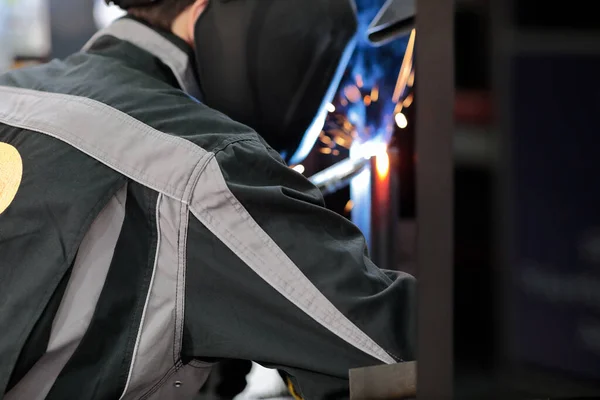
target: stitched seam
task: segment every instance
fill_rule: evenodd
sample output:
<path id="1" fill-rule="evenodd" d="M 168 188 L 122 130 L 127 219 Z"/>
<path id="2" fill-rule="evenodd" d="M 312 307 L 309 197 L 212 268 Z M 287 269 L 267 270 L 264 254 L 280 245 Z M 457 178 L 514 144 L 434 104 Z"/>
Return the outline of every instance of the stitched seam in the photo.
<path id="1" fill-rule="evenodd" d="M 189 221 L 188 208 L 187 206 L 181 211 L 185 214 L 184 218 L 185 224 L 183 235 L 184 235 L 182 253 L 182 263 L 181 263 L 183 270 L 181 275 L 183 279 L 182 286 L 183 293 L 181 309 L 181 318 L 179 322 L 179 331 L 177 341 L 177 355 L 179 358 L 182 349 L 183 341 L 183 337 L 185 318 L 185 295 L 186 279 L 187 261 L 186 257 L 187 245 L 187 232 Z"/>
<path id="2" fill-rule="evenodd" d="M 179 360 L 164 374 L 162 378 L 155 383 L 146 393 L 141 396 L 139 400 L 145 400 L 153 394 L 164 385 L 164 384 L 168 379 L 179 371 L 183 367 L 183 363 Z"/>
<path id="3" fill-rule="evenodd" d="M 142 311 L 137 329 L 131 329 L 128 338 L 128 343 L 135 336 L 133 352 L 127 371 L 127 376 L 125 385 L 119 399 L 121 399 L 128 394 L 135 370 L 136 360 L 143 336 L 144 328 L 144 324 L 147 318 L 146 313 L 151 295 L 153 282 L 158 266 L 158 261 L 161 243 L 160 238 L 161 234 L 160 219 L 160 212 L 161 196 L 159 193 L 154 211 L 152 208 L 149 201 L 147 202 L 148 206 L 148 216 L 154 213 L 156 221 L 155 222 L 156 226 L 154 232 L 156 235 L 156 250 L 153 257 L 149 257 L 147 268 L 151 268 L 151 274 L 146 294 L 143 298 L 143 302 L 139 302 L 138 309 L 141 305 Z"/>
<path id="4" fill-rule="evenodd" d="M 195 188 L 199 179 L 209 162 L 214 156 L 210 153 L 206 153 L 203 158 L 199 160 L 192 172 L 185 190 L 184 195 L 188 192 L 187 198 L 180 202 L 180 217 L 177 241 L 177 256 L 178 260 L 175 287 L 176 292 L 174 310 L 173 353 L 174 362 L 179 358 L 182 347 L 184 320 L 185 322 L 185 297 L 180 300 L 180 285 L 185 296 L 186 252 L 187 250 L 187 231 L 189 220 L 187 204 L 191 201 Z M 180 308 L 180 302 L 181 300 L 181 311 Z M 181 317 L 178 321 L 179 315 Z"/>
<path id="5" fill-rule="evenodd" d="M 175 362 L 178 359 L 181 348 L 180 340 L 182 340 L 183 324 L 185 313 L 184 309 L 185 305 L 185 299 L 182 300 L 182 311 L 179 310 L 179 290 L 180 284 L 179 279 L 183 274 L 183 290 L 185 290 L 185 250 L 186 244 L 185 235 L 187 235 L 187 225 L 185 215 L 187 207 L 182 201 L 180 204 L 180 221 L 179 225 L 177 245 L 178 261 L 177 277 L 175 282 L 176 288 L 176 292 L 174 308 L 174 314 L 173 349 L 173 357 Z M 181 313 L 181 319 L 179 322 L 178 318 Z"/>
<path id="6" fill-rule="evenodd" d="M 215 155 L 213 156 L 215 156 L 225 150 L 232 145 L 242 142 L 246 142 L 248 141 L 257 143 L 261 145 L 263 145 L 254 137 L 234 137 L 236 138 L 231 138 L 224 141 L 217 147 L 211 152 Z M 248 133 L 243 133 L 239 135 L 251 135 Z"/>
<path id="7" fill-rule="evenodd" d="M 217 363 L 213 363 L 205 362 L 195 359 L 194 359 L 187 364 L 187 365 L 191 366 L 191 367 L 199 369 L 203 369 L 212 367 Z"/>

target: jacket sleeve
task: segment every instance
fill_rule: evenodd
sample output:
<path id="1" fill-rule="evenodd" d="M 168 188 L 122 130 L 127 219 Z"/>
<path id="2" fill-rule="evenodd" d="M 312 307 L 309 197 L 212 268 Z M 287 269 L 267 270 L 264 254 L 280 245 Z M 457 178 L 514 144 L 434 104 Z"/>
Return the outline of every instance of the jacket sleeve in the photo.
<path id="1" fill-rule="evenodd" d="M 348 396 L 348 370 L 353 368 L 378 364 L 412 360 L 414 356 L 415 308 L 415 279 L 408 274 L 383 272 L 368 259 L 364 238 L 357 227 L 341 216 L 326 209 L 320 191 L 301 175 L 286 166 L 276 152 L 255 137 L 231 143 L 217 151 L 213 168 L 225 179 L 222 200 L 213 202 L 202 211 L 194 212 L 189 222 L 185 328 L 183 352 L 186 357 L 248 359 L 286 371 L 304 399 L 344 398 Z M 210 180 L 197 184 L 211 186 Z"/>

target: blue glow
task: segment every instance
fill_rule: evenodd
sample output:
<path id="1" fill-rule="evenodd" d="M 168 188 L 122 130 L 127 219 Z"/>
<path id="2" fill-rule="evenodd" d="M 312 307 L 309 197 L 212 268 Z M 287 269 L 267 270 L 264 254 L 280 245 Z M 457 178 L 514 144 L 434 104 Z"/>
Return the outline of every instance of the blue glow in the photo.
<path id="1" fill-rule="evenodd" d="M 298 148 L 294 154 L 290 159 L 290 164 L 295 164 L 299 163 L 305 159 L 313 148 L 324 126 L 328 113 L 326 108 L 327 104 L 332 102 L 343 78 L 349 61 L 353 55 L 357 41 L 355 37 L 347 46 L 343 54 L 333 80 L 320 107 L 320 112 L 318 113 L 302 139 Z"/>
<path id="2" fill-rule="evenodd" d="M 327 111 L 326 106 L 327 102 L 330 102 L 334 95 L 334 93 L 321 107 L 321 109 L 304 135 L 296 151 L 289 161 L 290 165 L 298 164 L 305 159 L 313 148 L 322 130 L 327 118 Z M 285 158 L 286 155 L 283 151 L 281 156 Z"/>
<path id="3" fill-rule="evenodd" d="M 352 217 L 352 221 L 360 230 L 365 237 L 369 250 L 371 247 L 371 194 L 371 169 L 369 164 L 360 174 L 353 178 L 350 187 L 350 196 L 353 202 Z"/>
<path id="4" fill-rule="evenodd" d="M 370 23 L 384 4 L 385 0 L 355 0 L 358 13 L 358 31 L 356 39 L 346 49 L 334 80 L 326 97 L 323 101 L 320 111 L 305 134 L 297 150 L 289 159 L 289 164 L 296 164 L 302 162 L 314 147 L 325 123 L 331 120 L 331 115 L 326 112 L 327 103 L 334 103 L 338 113 L 346 114 L 361 136 L 356 144 L 358 145 L 380 135 L 384 142 L 388 142 L 393 131 L 393 112 L 395 105 L 391 99 L 409 37 L 395 40 L 385 46 L 375 47 L 368 42 L 366 31 Z M 363 81 L 361 92 L 368 93 L 376 86 L 379 91 L 379 101 L 370 107 L 361 102 L 353 103 L 346 107 L 338 103 L 343 94 L 343 89 L 349 85 L 355 85 L 355 79 L 359 75 Z"/>
<path id="5" fill-rule="evenodd" d="M 355 145 L 359 145 L 374 138 L 381 136 L 384 142 L 389 142 L 393 129 L 393 112 L 396 104 L 391 100 L 408 41 L 408 36 L 380 47 L 374 47 L 368 42 L 366 32 L 369 24 L 383 5 L 384 0 L 356 0 L 359 12 L 359 39 L 344 81 L 341 85 L 341 90 L 350 85 L 356 85 L 356 76 L 360 77 L 362 81 L 361 93 L 368 94 L 376 87 L 379 93 L 378 101 L 368 106 L 361 101 L 349 104 L 346 108 L 348 119 L 356 126 L 359 138 Z"/>
<path id="6" fill-rule="evenodd" d="M 366 157 L 374 155 L 388 144 L 394 131 L 393 111 L 396 105 L 393 101 L 392 97 L 408 41 L 408 37 L 396 40 L 386 45 L 379 47 L 374 47 L 368 42 L 366 32 L 368 26 L 382 6 L 385 0 L 356 0 L 359 13 L 359 39 L 344 80 L 340 86 L 341 92 L 348 86 L 357 84 L 357 76 L 362 82 L 361 95 L 370 94 L 375 87 L 378 91 L 378 100 L 368 105 L 362 100 L 353 103 L 349 101 L 346 107 L 335 104 L 339 112 L 345 112 L 349 122 L 355 126 L 358 137 L 354 140 L 350 150 L 350 158 Z M 371 172 L 369 167 L 352 180 L 350 186 L 350 195 L 354 205 L 351 215 L 353 221 L 363 233 L 370 248 L 371 241 Z"/>

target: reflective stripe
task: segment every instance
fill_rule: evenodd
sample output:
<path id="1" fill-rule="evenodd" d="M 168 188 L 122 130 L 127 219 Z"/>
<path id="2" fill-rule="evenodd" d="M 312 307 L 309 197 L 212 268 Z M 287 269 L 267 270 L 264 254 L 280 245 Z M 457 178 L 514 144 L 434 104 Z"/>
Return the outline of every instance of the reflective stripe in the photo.
<path id="1" fill-rule="evenodd" d="M 122 40 L 130 42 L 140 48 L 152 54 L 158 58 L 171 69 L 177 80 L 181 88 L 188 94 L 198 99 L 202 96 L 191 64 L 195 60 L 190 60 L 188 54 L 169 41 L 154 30 L 134 20 L 125 18 L 117 20 L 107 27 L 96 33 L 84 46 L 82 50 L 88 51 L 99 38 L 106 35 L 110 35 Z"/>
<path id="2" fill-rule="evenodd" d="M 187 218 L 182 219 L 182 213 L 188 214 L 187 206 L 178 201 L 158 195 L 156 216 L 158 235 L 157 249 L 152 277 L 140 325 L 127 382 L 120 399 L 138 399 L 160 382 L 179 362 L 182 330 L 175 328 L 184 324 L 184 309 L 179 309 L 178 296 L 183 296 L 179 288 L 184 280 L 185 253 L 180 251 L 180 234 L 187 236 L 187 231 L 182 232 L 182 227 L 187 228 Z"/>
<path id="3" fill-rule="evenodd" d="M 257 223 L 230 191 L 217 162 L 213 157 L 208 164 L 205 171 L 201 174 L 190 205 L 190 210 L 208 229 L 264 280 L 291 302 L 323 326 L 350 344 L 368 354 L 386 363 L 395 363 L 394 359 L 381 347 L 337 309 L 300 270 Z"/>
<path id="4" fill-rule="evenodd" d="M 81 97 L 0 86 L 0 123 L 43 133 L 63 141 L 114 169 L 133 180 L 175 199 L 186 202 L 189 198 L 197 176 L 204 167 L 211 155 L 201 148 L 182 138 L 163 133 L 117 110 L 102 103 Z"/>
<path id="5" fill-rule="evenodd" d="M 214 155 L 184 139 L 162 133 L 123 113 L 101 103 L 75 96 L 42 93 L 29 90 L 0 87 L 0 96 L 4 101 L 0 102 L 0 122 L 47 134 L 64 141 L 136 181 L 170 197 L 190 205 L 190 211 L 256 273 L 290 301 L 326 328 L 353 346 L 386 363 L 396 362 L 391 356 L 346 317 L 325 297 L 262 229 L 229 190 Z"/>
<path id="6" fill-rule="evenodd" d="M 178 270 L 176 307 L 177 315 L 177 324 L 175 327 L 175 336 L 178 338 L 183 338 L 184 319 L 185 309 L 185 301 L 187 258 L 187 245 L 188 229 L 190 213 L 188 205 L 184 206 L 180 206 L 180 220 L 178 257 L 179 263 Z M 175 358 L 180 355 L 183 345 L 183 340 L 175 341 L 175 346 L 173 350 Z"/>
<path id="7" fill-rule="evenodd" d="M 127 186 L 123 186 L 108 203 L 95 220 L 81 243 L 65 293 L 53 322 L 50 338 L 46 352 L 21 381 L 6 395 L 5 400 L 41 400 L 45 398 L 61 371 L 75 351 L 87 329 L 91 321 L 110 266 L 116 244 L 124 221 Z"/>
<path id="8" fill-rule="evenodd" d="M 212 364 L 193 361 L 184 366 L 180 359 L 180 354 L 183 337 L 186 253 L 185 248 L 189 211 L 184 203 L 159 195 L 156 208 L 157 234 L 158 240 L 153 272 L 142 316 L 126 384 L 120 399 L 132 400 L 143 399 L 177 399 L 194 398 L 210 374 Z"/>

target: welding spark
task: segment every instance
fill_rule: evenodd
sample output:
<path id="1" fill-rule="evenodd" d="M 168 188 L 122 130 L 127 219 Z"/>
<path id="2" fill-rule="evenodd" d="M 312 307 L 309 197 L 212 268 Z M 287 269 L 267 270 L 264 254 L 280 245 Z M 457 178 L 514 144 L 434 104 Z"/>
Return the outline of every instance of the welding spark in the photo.
<path id="1" fill-rule="evenodd" d="M 405 55 L 401 66 L 396 85 L 392 99 L 394 103 L 397 103 L 405 90 L 412 72 L 413 58 L 416 31 L 413 29 L 411 32 Z"/>
<path id="2" fill-rule="evenodd" d="M 359 88 L 358 83 L 355 87 L 355 85 L 351 85 L 347 86 L 344 90 L 344 94 L 347 99 L 352 103 L 356 103 L 360 101 L 361 97 L 361 92 Z"/>
<path id="3" fill-rule="evenodd" d="M 403 113 L 400 112 L 395 115 L 395 120 L 398 127 L 402 129 L 406 128 L 408 125 L 408 121 L 406 117 Z"/>
<path id="4" fill-rule="evenodd" d="M 301 164 L 300 164 L 290 167 L 297 172 L 301 174 L 303 174 L 305 171 L 305 167 Z"/>
<path id="5" fill-rule="evenodd" d="M 352 219 L 368 238 L 370 226 L 368 210 L 369 206 L 370 176 L 367 160 L 376 155 L 377 164 L 375 173 L 381 174 L 389 169 L 389 164 L 383 165 L 387 155 L 387 147 L 396 128 L 405 129 L 409 124 L 403 109 L 410 107 L 414 100 L 413 89 L 415 76 L 414 69 L 414 50 L 416 34 L 414 29 L 407 38 L 394 41 L 384 46 L 374 48 L 366 40 L 366 35 L 358 35 L 365 38 L 359 41 L 335 100 L 328 107 L 329 114 L 319 137 L 318 152 L 325 157 L 338 159 L 333 165 L 310 178 L 324 193 L 330 193 L 350 183 L 351 187 L 351 199 L 345 207 L 345 213 L 352 213 Z M 367 27 L 384 0 L 357 0 L 359 11 L 359 28 L 365 32 Z"/>
<path id="6" fill-rule="evenodd" d="M 406 97 L 402 103 L 402 106 L 405 108 L 407 108 L 411 106 L 414 99 L 414 97 L 412 93 Z"/>
<path id="7" fill-rule="evenodd" d="M 363 81 L 362 76 L 360 75 L 356 75 L 355 81 L 358 88 L 362 88 L 364 84 Z"/>
<path id="8" fill-rule="evenodd" d="M 414 85 L 414 47 L 417 33 L 412 31 L 409 37 L 393 41 L 383 46 L 374 47 L 368 42 L 366 31 L 368 26 L 386 0 L 356 0 L 358 10 L 359 26 L 358 43 L 332 106 L 328 108 L 329 113 L 319 137 L 318 151 L 327 158 L 340 157 L 333 165 L 311 177 L 310 180 L 322 190 L 324 194 L 331 193 L 350 183 L 350 193 L 351 199 L 346 205 L 344 212 L 351 213 L 351 218 L 369 241 L 370 236 L 371 180 L 371 173 L 387 174 L 390 168 L 387 149 L 396 126 L 404 130 L 409 124 L 403 109 L 411 106 L 414 100 L 412 93 Z M 376 171 L 371 171 L 369 159 L 376 156 Z"/>
<path id="9" fill-rule="evenodd" d="M 372 102 L 377 102 L 379 97 L 379 90 L 377 86 L 374 86 L 371 91 L 370 97 L 371 97 Z"/>
<path id="10" fill-rule="evenodd" d="M 349 199 L 344 208 L 344 212 L 348 214 L 349 213 L 351 212 L 354 206 L 353 201 Z"/>
<path id="11" fill-rule="evenodd" d="M 384 66 L 383 55 L 376 55 L 376 50 L 358 47 L 358 51 L 348 75 L 350 79 L 343 83 L 338 100 L 333 104 L 328 105 L 329 116 L 319 138 L 320 144 L 319 152 L 331 156 L 341 156 L 346 157 L 351 155 L 350 149 L 354 146 L 361 146 L 370 141 L 387 144 L 391 138 L 394 124 L 403 129 L 409 124 L 402 110 L 411 106 L 414 98 L 409 89 L 414 85 L 414 49 L 416 34 L 414 29 L 408 38 L 395 84 L 387 81 L 389 66 Z M 354 152 L 362 155 L 363 151 L 358 150 Z"/>

